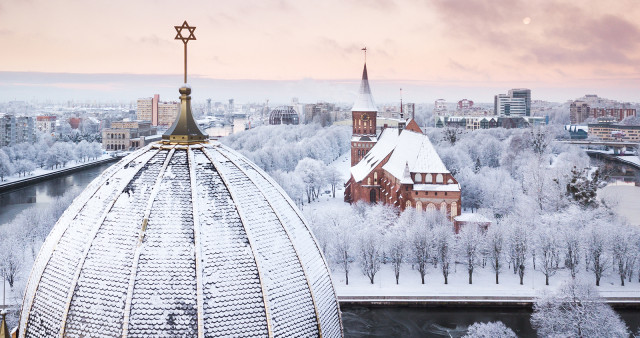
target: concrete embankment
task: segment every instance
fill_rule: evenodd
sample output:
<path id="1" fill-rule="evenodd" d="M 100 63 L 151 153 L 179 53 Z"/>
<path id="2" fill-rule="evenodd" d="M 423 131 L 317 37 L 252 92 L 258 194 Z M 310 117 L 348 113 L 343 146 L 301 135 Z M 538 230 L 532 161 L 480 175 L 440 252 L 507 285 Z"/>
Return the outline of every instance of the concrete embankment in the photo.
<path id="1" fill-rule="evenodd" d="M 531 308 L 535 298 L 524 296 L 339 296 L 338 299 L 341 306 L 388 307 L 502 307 L 500 308 L 508 307 Z M 625 308 L 640 309 L 640 297 L 604 297 L 605 301 L 614 308 Z"/>
<path id="2" fill-rule="evenodd" d="M 117 161 L 123 157 L 112 157 L 103 159 L 88 163 L 83 164 L 68 168 L 61 169 L 56 171 L 39 175 L 31 176 L 18 180 L 4 183 L 0 184 L 0 193 L 2 193 L 27 186 L 35 183 L 58 177 L 66 175 L 72 173 L 84 170 L 89 168 L 107 163 L 108 163 Z"/>

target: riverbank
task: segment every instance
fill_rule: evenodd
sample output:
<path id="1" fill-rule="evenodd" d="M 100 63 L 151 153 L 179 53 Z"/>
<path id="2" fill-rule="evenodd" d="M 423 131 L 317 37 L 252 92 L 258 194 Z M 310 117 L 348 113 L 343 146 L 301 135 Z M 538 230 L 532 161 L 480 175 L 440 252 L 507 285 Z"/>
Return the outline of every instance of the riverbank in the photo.
<path id="1" fill-rule="evenodd" d="M 108 155 L 103 155 L 103 156 L 95 160 L 88 162 L 80 162 L 72 164 L 66 167 L 52 170 L 40 169 L 35 170 L 33 174 L 23 177 L 12 176 L 8 178 L 4 182 L 0 183 L 0 193 L 2 193 L 30 185 L 46 180 L 70 174 L 71 173 L 80 171 L 107 163 L 114 162 L 122 158 L 120 157 L 112 157 Z"/>
<path id="2" fill-rule="evenodd" d="M 448 279 L 448 284 L 444 284 L 443 274 L 431 265 L 425 279 L 425 284 L 421 284 L 420 274 L 407 263 L 402 266 L 399 285 L 395 283 L 395 276 L 390 264 L 383 264 L 375 277 L 374 284 L 370 283 L 369 279 L 360 272 L 358 266 L 353 266 L 349 278 L 349 285 L 346 285 L 344 272 L 336 269 L 332 272 L 332 277 L 340 303 L 346 305 L 370 306 L 449 307 L 476 307 L 480 306 L 501 307 L 531 307 L 535 298 L 544 292 L 552 292 L 561 286 L 563 282 L 571 279 L 569 272 L 564 269 L 558 271 L 555 275 L 550 277 L 550 285 L 545 285 L 545 277 L 542 272 L 534 270 L 529 266 L 521 286 L 518 275 L 506 268 L 501 272 L 499 278 L 500 284 L 495 284 L 495 275 L 489 267 L 475 269 L 473 276 L 473 284 L 468 284 L 468 274 L 464 265 L 458 264 L 453 267 Z M 620 286 L 619 277 L 609 269 L 598 287 L 601 296 L 611 305 L 617 308 L 629 308 L 640 309 L 640 282 L 636 279 L 630 282 L 625 281 L 625 286 Z M 585 271 L 582 266 L 576 278 L 595 284 L 593 273 Z"/>

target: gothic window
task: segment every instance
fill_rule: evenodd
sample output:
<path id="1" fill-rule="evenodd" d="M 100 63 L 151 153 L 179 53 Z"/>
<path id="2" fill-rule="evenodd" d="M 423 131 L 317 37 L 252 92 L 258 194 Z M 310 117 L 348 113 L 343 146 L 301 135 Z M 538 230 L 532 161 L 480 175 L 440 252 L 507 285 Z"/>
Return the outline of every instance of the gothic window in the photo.
<path id="1" fill-rule="evenodd" d="M 436 183 L 443 183 L 443 175 L 441 174 L 437 174 L 436 179 Z"/>
<path id="2" fill-rule="evenodd" d="M 376 194 L 374 189 L 371 189 L 370 192 L 370 202 L 372 203 L 376 203 Z"/>
<path id="3" fill-rule="evenodd" d="M 452 202 L 451 207 L 451 217 L 453 217 L 457 216 L 457 202 Z"/>
<path id="4" fill-rule="evenodd" d="M 367 181 L 367 185 L 371 185 L 371 178 L 368 178 Z"/>
<path id="5" fill-rule="evenodd" d="M 427 207 L 427 211 L 435 211 L 436 209 L 435 205 L 433 203 L 429 203 Z"/>
<path id="6" fill-rule="evenodd" d="M 406 209 L 411 208 L 411 202 L 409 199 L 406 203 Z"/>
<path id="7" fill-rule="evenodd" d="M 422 205 L 421 201 L 417 201 L 416 204 L 416 210 L 421 211 L 422 211 Z"/>
<path id="8" fill-rule="evenodd" d="M 433 179 L 431 174 L 426 174 L 425 177 L 425 183 L 429 183 L 427 184 L 433 183 Z"/>
<path id="9" fill-rule="evenodd" d="M 447 211 L 447 206 L 445 202 L 442 202 L 440 206 L 440 211 L 444 214 L 446 215 Z"/>
<path id="10" fill-rule="evenodd" d="M 415 182 L 417 183 L 421 183 L 422 181 L 422 175 L 420 173 L 416 173 L 415 176 Z"/>
<path id="11" fill-rule="evenodd" d="M 374 184 L 378 184 L 378 177 L 377 172 L 374 172 Z"/>

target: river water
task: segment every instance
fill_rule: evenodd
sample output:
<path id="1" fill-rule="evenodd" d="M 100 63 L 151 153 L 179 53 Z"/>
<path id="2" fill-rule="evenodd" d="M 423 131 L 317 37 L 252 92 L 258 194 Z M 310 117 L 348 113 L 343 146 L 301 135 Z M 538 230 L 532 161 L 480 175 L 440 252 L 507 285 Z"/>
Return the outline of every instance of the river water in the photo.
<path id="1" fill-rule="evenodd" d="M 535 337 L 535 333 L 529 321 L 531 310 L 518 308 L 428 308 L 406 307 L 357 307 L 345 306 L 343 310 L 342 318 L 346 337 L 460 337 L 464 335 L 467 327 L 475 322 L 501 321 L 516 332 L 519 337 Z M 106 164 L 34 184 L 27 187 L 0 194 L 0 225 L 9 222 L 20 212 L 32 206 L 45 206 L 74 186 L 82 189 L 111 164 Z M 617 310 L 632 331 L 636 332 L 640 326 L 640 310 Z"/>

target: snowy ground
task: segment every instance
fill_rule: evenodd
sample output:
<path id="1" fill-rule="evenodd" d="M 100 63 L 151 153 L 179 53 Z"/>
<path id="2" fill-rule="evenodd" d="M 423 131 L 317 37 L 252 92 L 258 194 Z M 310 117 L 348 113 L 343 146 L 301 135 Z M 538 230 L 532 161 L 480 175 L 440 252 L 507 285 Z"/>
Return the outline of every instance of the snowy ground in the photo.
<path id="1" fill-rule="evenodd" d="M 539 271 L 534 271 L 528 266 L 529 271 L 524 276 L 523 285 L 519 285 L 519 278 L 517 274 L 513 274 L 513 270 L 505 269 L 500 273 L 500 284 L 495 285 L 495 275 L 489 266 L 474 269 L 473 284 L 468 285 L 468 274 L 465 266 L 458 263 L 449 276 L 448 284 L 444 285 L 444 279 L 439 269 L 435 269 L 432 265 L 425 278 L 425 285 L 421 284 L 420 273 L 416 270 L 412 270 L 410 264 L 405 264 L 401 270 L 399 286 L 395 284 L 395 277 L 390 264 L 382 265 L 381 269 L 376 276 L 374 285 L 370 284 L 369 279 L 361 273 L 359 267 L 354 262 L 349 278 L 349 285 L 345 285 L 345 278 L 344 271 L 335 268 L 332 274 L 332 278 L 339 297 L 359 296 L 507 296 L 533 297 L 545 290 L 554 290 L 560 286 L 564 280 L 570 280 L 570 273 L 565 270 L 558 271 L 556 275 L 550 277 L 550 285 L 546 287 L 544 274 Z M 636 278 L 630 283 L 626 281 L 624 287 L 620 286 L 620 279 L 610 269 L 608 275 L 601 280 L 599 289 L 602 297 L 640 297 L 640 284 Z M 583 266 L 578 277 L 595 285 L 595 279 L 593 273 L 584 271 Z"/>
<path id="2" fill-rule="evenodd" d="M 56 169 L 47 169 L 39 168 L 35 169 L 32 173 L 25 176 L 18 176 L 18 174 L 11 175 L 5 177 L 4 181 L 0 182 L 0 185 L 12 182 L 21 180 L 26 178 L 30 178 L 43 175 L 53 173 L 62 170 L 64 170 L 78 166 L 83 165 L 102 160 L 107 159 L 112 157 L 107 154 L 103 154 L 102 156 L 94 160 L 90 160 L 85 162 L 79 161 L 71 161 L 64 167 L 60 167 Z"/>
<path id="3" fill-rule="evenodd" d="M 640 226 L 640 187 L 630 184 L 622 182 L 615 182 L 617 183 L 612 183 L 603 188 L 598 190 L 598 199 L 603 199 L 610 205 L 612 205 L 614 210 L 621 216 L 627 220 L 630 224 Z"/>

